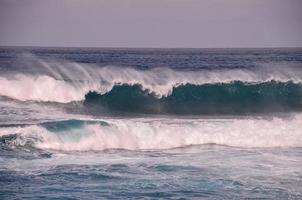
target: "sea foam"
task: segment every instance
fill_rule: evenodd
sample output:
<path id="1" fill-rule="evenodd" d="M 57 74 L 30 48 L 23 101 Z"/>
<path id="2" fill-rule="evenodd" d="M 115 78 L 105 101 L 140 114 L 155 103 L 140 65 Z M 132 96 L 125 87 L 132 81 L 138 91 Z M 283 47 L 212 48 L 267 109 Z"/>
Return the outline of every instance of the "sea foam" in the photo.
<path id="1" fill-rule="evenodd" d="M 290 118 L 254 119 L 256 118 L 236 119 L 213 119 L 209 120 L 165 119 L 108 119 L 100 121 L 77 121 L 71 125 L 68 121 L 59 122 L 65 128 L 53 130 L 44 125 L 33 125 L 25 127 L 0 128 L 0 136 L 16 134 L 18 135 L 17 139 L 12 143 L 15 145 L 24 145 L 29 141 L 35 148 L 69 151 L 83 151 L 113 149 L 146 150 L 156 150 L 183 147 L 192 145 L 213 144 L 241 147 L 302 147 L 302 134 L 301 130 L 302 124 L 302 115 L 296 115 Z M 60 126 L 54 124 L 56 127 Z"/>

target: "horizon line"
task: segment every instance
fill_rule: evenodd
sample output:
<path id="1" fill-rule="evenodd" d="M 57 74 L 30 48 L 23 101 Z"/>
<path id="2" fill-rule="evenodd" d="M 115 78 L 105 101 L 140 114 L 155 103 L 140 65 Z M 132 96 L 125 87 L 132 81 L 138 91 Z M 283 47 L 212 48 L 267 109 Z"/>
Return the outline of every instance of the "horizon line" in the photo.
<path id="1" fill-rule="evenodd" d="M 44 46 L 28 45 L 30 46 L 24 45 L 0 45 L 0 48 L 47 48 L 66 48 L 81 49 L 79 48 L 86 49 L 147 49 L 173 49 L 220 49 L 298 49 L 302 48 L 302 46 L 284 46 L 266 47 L 137 47 L 133 46 L 129 47 L 107 46 L 102 47 L 92 46 L 91 47 L 87 46 Z"/>

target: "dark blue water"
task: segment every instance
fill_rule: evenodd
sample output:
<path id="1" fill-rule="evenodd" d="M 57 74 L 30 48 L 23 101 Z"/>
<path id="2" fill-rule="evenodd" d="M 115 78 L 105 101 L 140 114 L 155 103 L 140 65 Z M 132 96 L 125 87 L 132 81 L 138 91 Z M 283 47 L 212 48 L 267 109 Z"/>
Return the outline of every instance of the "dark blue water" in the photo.
<path id="1" fill-rule="evenodd" d="M 302 49 L 287 48 L 281 49 L 91 49 L 69 48 L 14 48 L 0 48 L 0 199 L 159 199 L 302 199 L 302 131 Z"/>

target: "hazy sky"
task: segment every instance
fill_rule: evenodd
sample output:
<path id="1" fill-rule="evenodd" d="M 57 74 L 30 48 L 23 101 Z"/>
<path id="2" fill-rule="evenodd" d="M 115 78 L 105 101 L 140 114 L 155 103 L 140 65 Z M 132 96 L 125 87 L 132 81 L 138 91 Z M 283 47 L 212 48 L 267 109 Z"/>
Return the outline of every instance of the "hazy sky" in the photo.
<path id="1" fill-rule="evenodd" d="M 197 47 L 201 48 L 214 47 L 302 47 L 302 0 L 0 0 L 0 45 L 39 46 L 68 46 L 109 47 Z"/>

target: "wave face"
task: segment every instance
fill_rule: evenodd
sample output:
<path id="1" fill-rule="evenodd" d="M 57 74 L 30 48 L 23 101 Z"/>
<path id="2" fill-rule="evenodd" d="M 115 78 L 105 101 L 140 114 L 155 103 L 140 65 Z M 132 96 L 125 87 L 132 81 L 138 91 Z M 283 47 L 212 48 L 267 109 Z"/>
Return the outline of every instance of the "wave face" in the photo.
<path id="1" fill-rule="evenodd" d="M 62 103 L 83 102 L 86 108 L 93 108 L 102 107 L 114 112 L 123 112 L 153 114 L 228 114 L 262 112 L 300 111 L 302 99 L 301 95 L 302 71 L 300 67 L 295 65 L 283 67 L 279 65 L 273 67 L 268 65 L 256 66 L 252 68 L 219 69 L 185 70 L 181 71 L 168 68 L 156 68 L 141 70 L 133 68 L 112 66 L 98 67 L 90 64 L 47 62 L 38 59 L 39 73 L 7 74 L 0 75 L 0 96 L 4 96 L 21 101 L 53 102 Z"/>
<path id="2" fill-rule="evenodd" d="M 39 64 L 35 63 L 34 72 L 20 74 L 18 73 L 0 75 L 0 95 L 23 101 L 31 101 L 50 102 L 67 103 L 75 101 L 83 101 L 87 93 L 93 91 L 102 94 L 108 93 L 114 86 L 123 85 L 140 85 L 142 89 L 151 93 L 159 98 L 169 96 L 177 86 L 188 85 L 194 85 L 198 86 L 207 84 L 230 83 L 238 81 L 245 83 L 262 83 L 271 81 L 280 82 L 285 82 L 302 83 L 302 68 L 294 65 L 285 67 L 278 65 L 274 66 L 264 65 L 246 69 L 219 69 L 183 70 L 181 71 L 168 68 L 155 68 L 143 70 L 127 67 L 120 67 L 114 66 L 100 67 L 92 65 L 75 63 L 50 63 L 39 60 Z"/>
<path id="3" fill-rule="evenodd" d="M 302 108 L 302 85 L 291 82 L 282 83 L 273 81 L 253 84 L 249 84 L 238 82 L 213 84 L 195 85 L 187 84 L 176 87 L 170 95 L 165 97 L 157 98 L 155 94 L 151 93 L 142 89 L 140 85 L 131 86 L 127 85 L 116 86 L 109 92 L 103 95 L 95 92 L 91 92 L 86 95 L 85 101 L 85 105 L 92 107 L 99 105 L 109 108 L 113 110 L 138 113 L 163 114 L 230 114 L 256 112 L 269 112 L 300 111 Z"/>
<path id="4" fill-rule="evenodd" d="M 295 117 L 287 119 L 276 118 L 270 119 L 218 119 L 206 120 L 156 119 L 152 120 L 126 119 L 110 119 L 102 121 L 91 121 L 71 120 L 55 122 L 51 122 L 23 127 L 6 127 L 0 129 L 0 138 L 1 146 L 7 146 L 12 149 L 21 148 L 46 150 L 79 151 L 114 149 L 143 150 L 153 150 L 168 149 L 188 146 L 193 145 L 212 144 L 225 145 L 239 147 L 302 147 L 302 141 L 300 129 L 302 126 L 302 121 L 301 116 L 297 115 Z"/>

